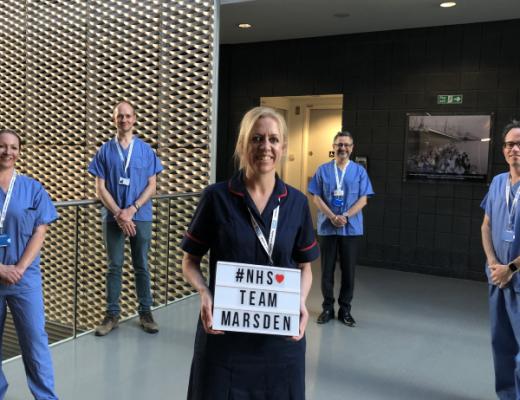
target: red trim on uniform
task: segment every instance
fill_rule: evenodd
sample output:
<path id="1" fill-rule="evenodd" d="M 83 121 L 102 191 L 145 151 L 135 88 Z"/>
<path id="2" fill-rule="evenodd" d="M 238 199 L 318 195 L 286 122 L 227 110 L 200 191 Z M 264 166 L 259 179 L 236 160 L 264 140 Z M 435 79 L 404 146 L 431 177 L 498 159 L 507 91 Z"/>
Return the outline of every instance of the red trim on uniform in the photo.
<path id="1" fill-rule="evenodd" d="M 232 180 L 229 180 L 228 183 L 228 190 L 232 193 L 239 196 L 244 197 L 244 193 L 240 192 L 238 192 L 234 190 L 231 188 L 231 184 Z"/>
<path id="2" fill-rule="evenodd" d="M 284 189 L 285 189 L 284 193 L 281 194 L 277 197 L 280 199 L 286 197 L 288 193 L 287 188 L 286 184 L 285 186 L 284 184 Z"/>
<path id="3" fill-rule="evenodd" d="M 186 236 L 191 240 L 192 240 L 197 243 L 203 245 L 207 245 L 206 243 L 198 239 L 188 232 L 186 232 Z"/>
<path id="4" fill-rule="evenodd" d="M 316 246 L 317 244 L 317 243 L 316 239 L 315 239 L 312 244 L 304 248 L 298 250 L 302 252 L 307 251 Z"/>

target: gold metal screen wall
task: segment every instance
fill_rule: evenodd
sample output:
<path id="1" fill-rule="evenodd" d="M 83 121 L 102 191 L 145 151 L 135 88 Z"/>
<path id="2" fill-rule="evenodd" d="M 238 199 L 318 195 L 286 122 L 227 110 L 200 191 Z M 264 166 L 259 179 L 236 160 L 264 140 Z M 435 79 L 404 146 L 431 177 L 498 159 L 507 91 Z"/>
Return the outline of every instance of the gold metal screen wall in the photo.
<path id="1" fill-rule="evenodd" d="M 165 168 L 158 178 L 158 193 L 198 192 L 209 183 L 209 143 L 212 85 L 214 6 L 212 0 L 3 0 L 0 11 L 0 126 L 17 130 L 24 139 L 22 159 L 18 168 L 43 183 L 54 200 L 75 200 L 95 197 L 94 179 L 86 173 L 87 165 L 101 144 L 114 136 L 111 121 L 113 105 L 124 98 L 137 106 L 137 133 L 155 149 Z M 104 297 L 106 260 L 102 239 L 99 207 L 90 204 L 76 212 L 74 208 L 60 207 L 61 220 L 51 227 L 42 255 L 47 318 L 65 324 L 73 322 L 74 283 L 77 278 L 79 329 L 90 329 L 102 318 L 105 302 Z M 154 229 L 150 260 L 155 305 L 191 294 L 191 288 L 181 277 L 178 244 L 198 201 L 198 195 L 180 199 L 154 200 Z M 121 303 L 123 317 L 136 312 L 133 273 L 128 252 L 124 271 Z M 79 255 L 77 277 L 74 267 L 76 248 Z M 75 226 L 79 227 L 77 243 L 75 237 Z"/>

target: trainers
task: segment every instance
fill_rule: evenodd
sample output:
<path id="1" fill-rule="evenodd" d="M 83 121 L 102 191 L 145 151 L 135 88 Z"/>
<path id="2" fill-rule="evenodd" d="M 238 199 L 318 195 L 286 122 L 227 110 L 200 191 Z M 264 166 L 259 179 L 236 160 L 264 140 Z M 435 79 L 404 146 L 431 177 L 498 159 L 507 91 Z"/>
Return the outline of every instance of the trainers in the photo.
<path id="1" fill-rule="evenodd" d="M 95 331 L 95 335 L 98 336 L 104 336 L 106 335 L 114 329 L 118 327 L 119 319 L 119 317 L 117 316 L 106 315 L 100 325 L 96 327 Z"/>
<path id="2" fill-rule="evenodd" d="M 159 330 L 158 324 L 154 321 L 153 317 L 151 312 L 145 312 L 145 313 L 139 315 L 140 320 L 140 324 L 142 328 L 145 332 L 153 334 L 158 332 Z"/>

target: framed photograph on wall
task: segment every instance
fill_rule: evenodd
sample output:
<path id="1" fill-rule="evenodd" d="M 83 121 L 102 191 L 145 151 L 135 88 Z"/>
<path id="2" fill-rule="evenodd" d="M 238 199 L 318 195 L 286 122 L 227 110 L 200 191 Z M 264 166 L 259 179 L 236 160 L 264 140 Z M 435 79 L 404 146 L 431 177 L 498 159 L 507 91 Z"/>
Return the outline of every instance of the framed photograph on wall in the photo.
<path id="1" fill-rule="evenodd" d="M 450 180 L 486 182 L 489 176 L 489 165 L 490 145 L 493 114 L 471 115 L 441 115 L 419 114 L 407 114 L 404 166 L 403 179 L 442 180 Z"/>
<path id="2" fill-rule="evenodd" d="M 355 156 L 355 157 L 354 161 L 359 164 L 362 165 L 368 172 L 368 158 L 365 156 Z"/>

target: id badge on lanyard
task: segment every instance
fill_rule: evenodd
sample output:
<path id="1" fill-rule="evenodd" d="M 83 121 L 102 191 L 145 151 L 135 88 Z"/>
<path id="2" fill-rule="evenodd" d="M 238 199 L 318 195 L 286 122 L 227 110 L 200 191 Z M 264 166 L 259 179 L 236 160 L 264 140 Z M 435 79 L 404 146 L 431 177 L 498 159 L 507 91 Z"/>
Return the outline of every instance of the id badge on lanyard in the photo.
<path id="1" fill-rule="evenodd" d="M 513 242 L 515 238 L 515 235 L 513 231 L 508 229 L 507 229 L 502 232 L 502 240 L 509 243 Z"/>
<path id="2" fill-rule="evenodd" d="M 334 190 L 332 200 L 332 205 L 336 207 L 343 208 L 345 204 L 344 195 L 344 191 L 342 187 L 344 178 L 348 164 L 345 167 L 342 171 L 340 178 L 337 171 L 338 167 L 335 159 L 334 161 L 334 168 L 336 184 L 336 190 Z"/>
<path id="3" fill-rule="evenodd" d="M 247 208 L 250 215 L 252 225 L 254 229 L 258 239 L 260 242 L 269 259 L 270 265 L 274 265 L 272 257 L 276 236 L 280 205 L 279 205 L 274 209 L 273 213 L 268 241 L 266 239 L 251 211 L 248 206 Z"/>
<path id="4" fill-rule="evenodd" d="M 0 217 L 0 248 L 9 246 L 11 244 L 11 240 L 10 235 L 4 232 L 4 225 L 6 217 L 7 210 L 10 202 L 14 186 L 16 179 L 16 171 L 13 171 L 13 174 L 11 178 L 7 194 L 5 199 Z"/>
<path id="5" fill-rule="evenodd" d="M 123 186 L 130 186 L 130 178 L 128 177 L 128 173 L 127 173 L 130 162 L 132 155 L 134 143 L 134 139 L 133 137 L 129 147 L 126 163 L 123 154 L 123 152 L 119 143 L 116 136 L 115 140 L 116 148 L 117 148 L 120 159 L 123 165 L 124 171 L 124 176 L 120 177 L 118 183 Z"/>
<path id="6" fill-rule="evenodd" d="M 504 242 L 511 243 L 515 240 L 515 228 L 514 230 L 515 219 L 518 202 L 520 195 L 520 186 L 516 192 L 510 209 L 509 206 L 509 199 L 511 191 L 511 182 L 509 177 L 506 184 L 506 194 L 505 192 L 506 207 L 508 218 L 508 223 L 506 229 L 502 232 L 502 236 L 501 238 Z"/>

